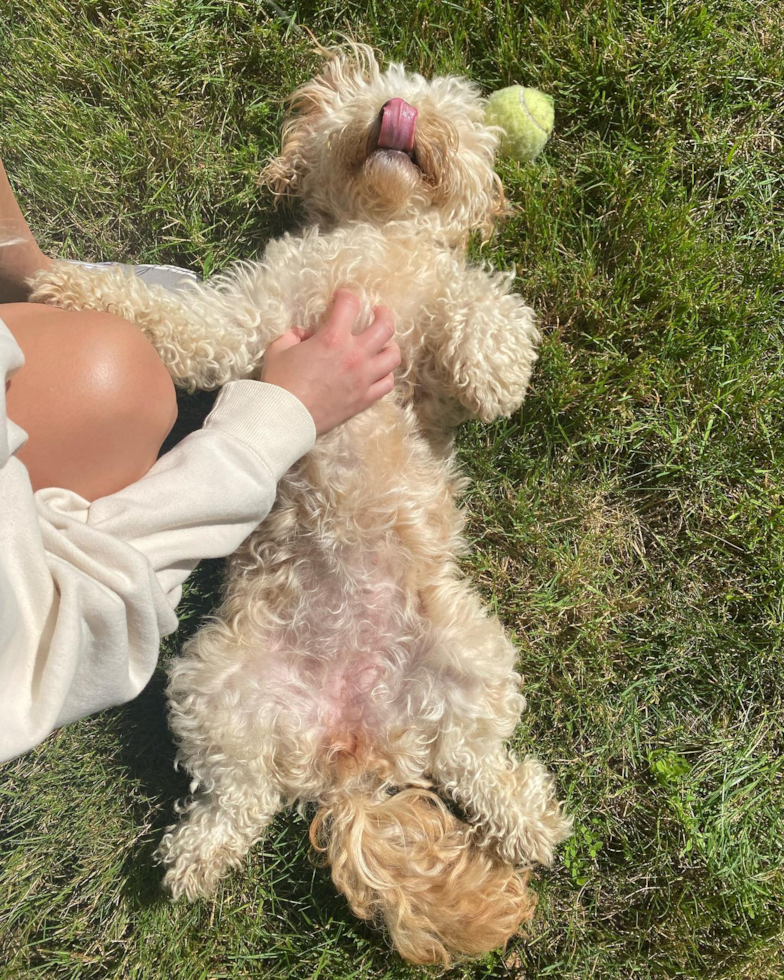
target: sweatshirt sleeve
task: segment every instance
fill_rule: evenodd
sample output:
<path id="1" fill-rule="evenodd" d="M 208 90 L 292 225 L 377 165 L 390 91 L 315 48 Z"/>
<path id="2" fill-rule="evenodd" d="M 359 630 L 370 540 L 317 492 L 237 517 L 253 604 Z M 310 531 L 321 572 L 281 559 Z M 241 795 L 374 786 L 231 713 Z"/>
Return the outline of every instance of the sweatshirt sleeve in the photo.
<path id="1" fill-rule="evenodd" d="M 38 743 L 55 728 L 83 716 L 132 699 L 143 689 L 154 669 L 161 637 L 177 629 L 176 609 L 184 581 L 201 559 L 230 555 L 268 513 L 274 501 L 277 481 L 314 444 L 315 428 L 311 416 L 298 399 L 280 387 L 241 380 L 224 387 L 204 426 L 160 459 L 145 477 L 119 492 L 91 503 L 71 492 L 53 487 L 33 494 L 26 469 L 14 455 L 26 435 L 5 414 L 5 383 L 0 394 L 0 759 L 12 758 Z M 0 381 L 5 382 L 22 364 L 22 355 L 6 327 L 0 321 Z"/>

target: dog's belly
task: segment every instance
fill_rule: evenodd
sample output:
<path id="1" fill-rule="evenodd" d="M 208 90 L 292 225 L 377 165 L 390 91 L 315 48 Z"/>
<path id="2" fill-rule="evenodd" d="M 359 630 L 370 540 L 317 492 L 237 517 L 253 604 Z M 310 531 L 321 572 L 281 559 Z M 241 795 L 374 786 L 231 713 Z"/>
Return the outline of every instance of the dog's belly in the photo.
<path id="1" fill-rule="evenodd" d="M 243 583 L 231 606 L 255 639 L 246 648 L 243 669 L 232 676 L 231 685 L 242 684 L 250 671 L 252 682 L 240 696 L 261 731 L 274 730 L 280 770 L 326 774 L 324 766 L 352 761 L 359 769 L 377 769 L 392 759 L 401 783 L 422 776 L 452 689 L 463 682 L 445 652 L 447 625 L 433 620 L 433 608 L 422 598 L 435 581 L 450 580 L 460 519 L 452 499 L 449 465 L 435 457 L 417 433 L 412 411 L 386 399 L 345 426 L 329 443 L 321 441 L 300 466 L 281 481 L 277 506 L 237 560 L 238 581 Z"/>
<path id="2" fill-rule="evenodd" d="M 299 583 L 304 587 L 303 598 L 295 609 L 292 624 L 274 633 L 257 663 L 275 707 L 277 725 L 290 729 L 299 728 L 318 738 L 325 754 L 346 751 L 358 754 L 360 745 L 377 747 L 387 741 L 391 731 L 415 718 L 419 706 L 411 702 L 427 668 L 427 654 L 432 644 L 430 629 L 415 609 L 410 609 L 399 581 L 377 554 L 366 553 L 356 556 L 352 569 L 342 576 L 329 573 L 313 556 Z M 360 565 L 367 569 L 364 581 L 358 585 Z"/>

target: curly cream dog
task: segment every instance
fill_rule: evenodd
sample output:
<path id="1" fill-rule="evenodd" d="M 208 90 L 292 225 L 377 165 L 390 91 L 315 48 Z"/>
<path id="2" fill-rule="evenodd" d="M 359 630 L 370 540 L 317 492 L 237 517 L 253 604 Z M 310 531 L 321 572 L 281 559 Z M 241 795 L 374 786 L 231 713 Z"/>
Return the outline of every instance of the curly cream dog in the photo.
<path id="1" fill-rule="evenodd" d="M 403 361 L 394 393 L 318 441 L 315 448 L 282 480 L 275 510 L 231 560 L 224 604 L 172 666 L 168 692 L 180 760 L 191 774 L 193 794 L 158 849 L 171 894 L 192 899 L 208 893 L 227 870 L 239 864 L 278 811 L 299 801 L 318 804 L 310 839 L 331 865 L 333 880 L 359 916 L 384 922 L 399 953 L 413 962 L 449 962 L 451 956 L 478 954 L 502 944 L 534 910 L 526 869 L 552 860 L 554 846 L 570 833 L 547 770 L 534 758 L 516 759 L 505 746 L 524 708 L 513 646 L 457 568 L 463 521 L 453 499 L 460 483 L 450 458 L 453 428 L 468 415 L 488 421 L 516 410 L 523 399 L 539 340 L 532 312 L 510 289 L 512 276 L 466 264 L 465 242 L 472 229 L 489 230 L 501 203 L 501 187 L 493 168 L 498 135 L 484 122 L 484 102 L 470 83 L 451 77 L 427 80 L 394 64 L 382 74 L 369 47 L 326 52 L 325 71 L 295 92 L 280 154 L 265 175 L 279 195 L 300 196 L 311 223 L 304 233 L 272 242 L 261 261 L 241 263 L 215 282 L 174 294 L 126 276 L 122 270 L 92 270 L 59 262 L 38 280 L 34 299 L 70 308 L 105 308 L 139 323 L 179 384 L 203 389 L 255 374 L 267 344 L 290 325 L 315 326 L 338 286 L 360 293 L 364 328 L 377 304 L 392 308 Z M 457 803 L 468 822 L 453 817 L 440 796 Z"/>

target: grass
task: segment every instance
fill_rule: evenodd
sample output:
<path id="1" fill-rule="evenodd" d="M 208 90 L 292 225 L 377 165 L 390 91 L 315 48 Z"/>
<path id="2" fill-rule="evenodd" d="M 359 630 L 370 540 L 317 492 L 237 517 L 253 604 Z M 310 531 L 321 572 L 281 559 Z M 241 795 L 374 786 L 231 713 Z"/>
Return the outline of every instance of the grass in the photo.
<path id="1" fill-rule="evenodd" d="M 523 6 L 500 0 L 288 3 L 212 0 L 7 0 L 0 13 L 0 152 L 43 247 L 69 257 L 179 263 L 208 274 L 235 258 L 253 256 L 292 219 L 273 212 L 256 176 L 277 143 L 284 94 L 312 73 L 316 63 L 301 24 L 325 42 L 346 31 L 419 70 L 468 74 L 488 90 L 514 82 L 537 85 L 556 97 L 556 134 L 537 164 L 499 166 L 516 213 L 480 253 L 497 265 L 517 268 L 518 287 L 541 313 L 545 337 L 530 397 L 516 418 L 462 431 L 459 452 L 473 483 L 466 500 L 474 549 L 467 569 L 518 641 L 531 705 L 516 739 L 551 765 L 577 824 L 555 867 L 538 875 L 539 912 L 529 930 L 505 951 L 449 972 L 455 978 L 780 980 L 784 975 L 784 672 L 784 438 L 784 218 L 782 8 L 779 4 L 718 0 L 705 3 L 543 0 Z M 409 978 L 434 974 L 402 965 L 373 930 L 354 919 L 307 856 L 303 817 L 286 815 L 211 902 L 172 906 L 162 898 L 150 856 L 186 780 L 173 770 L 159 675 L 136 703 L 69 727 L 3 770 L 0 785 L 0 976 L 11 978 L 303 978 Z M 221 570 L 212 565 L 193 578 L 168 655 L 214 604 Z"/>

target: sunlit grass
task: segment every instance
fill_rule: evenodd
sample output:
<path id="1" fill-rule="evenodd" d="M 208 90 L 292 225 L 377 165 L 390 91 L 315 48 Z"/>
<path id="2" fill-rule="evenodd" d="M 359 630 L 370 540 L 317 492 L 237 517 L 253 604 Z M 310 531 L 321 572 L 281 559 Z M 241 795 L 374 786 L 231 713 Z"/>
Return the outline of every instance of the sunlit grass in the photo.
<path id="1" fill-rule="evenodd" d="M 561 980 L 651 980 L 662 977 L 780 980 L 784 973 L 782 928 L 784 541 L 783 515 L 784 309 L 781 6 L 769 3 L 479 3 L 290 3 L 105 0 L 12 0 L 0 9 L 0 152 L 35 232 L 53 255 L 181 264 L 207 275 L 235 258 L 252 257 L 293 219 L 274 212 L 256 177 L 278 141 L 283 96 L 318 65 L 301 24 L 325 43 L 347 32 L 421 71 L 466 73 L 488 90 L 514 82 L 541 86 L 556 98 L 556 134 L 536 165 L 499 167 L 516 213 L 481 251 L 483 259 L 517 270 L 519 289 L 541 313 L 545 337 L 530 396 L 519 416 L 492 426 L 467 426 L 460 436 L 460 457 L 473 482 L 466 499 L 474 549 L 466 567 L 518 642 L 530 707 L 516 741 L 549 763 L 577 824 L 554 869 L 538 875 L 539 913 L 525 936 L 482 963 L 454 968 L 453 977 L 557 977 Z M 303 817 L 287 815 L 210 902 L 172 906 L 161 896 L 151 854 L 186 780 L 173 771 L 159 676 L 134 704 L 70 727 L 3 772 L 0 976 L 56 978 L 390 978 L 426 975 L 402 965 L 378 934 L 353 918 L 307 855 Z M 197 572 L 182 610 L 185 632 L 217 601 L 219 568 Z"/>

